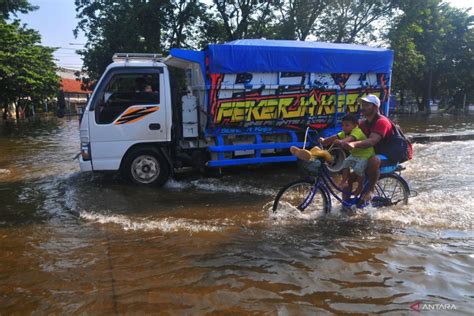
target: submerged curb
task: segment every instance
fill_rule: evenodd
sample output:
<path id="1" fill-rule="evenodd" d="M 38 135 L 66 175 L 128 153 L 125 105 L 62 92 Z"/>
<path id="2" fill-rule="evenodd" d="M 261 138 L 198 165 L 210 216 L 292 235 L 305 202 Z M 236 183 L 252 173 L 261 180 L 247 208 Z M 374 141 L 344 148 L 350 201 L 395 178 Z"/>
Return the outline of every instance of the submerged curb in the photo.
<path id="1" fill-rule="evenodd" d="M 456 135 L 407 135 L 407 138 L 413 143 L 418 143 L 439 142 L 459 141 L 464 140 L 473 140 L 474 138 L 474 134 L 458 134 Z"/>

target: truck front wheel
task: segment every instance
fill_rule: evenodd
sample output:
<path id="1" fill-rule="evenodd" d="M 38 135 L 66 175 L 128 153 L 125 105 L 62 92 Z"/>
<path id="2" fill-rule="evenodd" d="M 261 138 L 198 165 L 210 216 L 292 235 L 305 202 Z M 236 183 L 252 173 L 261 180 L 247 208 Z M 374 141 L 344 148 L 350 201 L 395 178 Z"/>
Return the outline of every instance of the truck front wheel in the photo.
<path id="1" fill-rule="evenodd" d="M 168 163 L 161 153 L 157 150 L 153 148 L 143 148 L 134 150 L 127 155 L 122 166 L 122 173 L 127 179 L 136 184 L 141 185 L 150 185 L 161 186 L 166 183 L 170 175 L 170 168 Z"/>

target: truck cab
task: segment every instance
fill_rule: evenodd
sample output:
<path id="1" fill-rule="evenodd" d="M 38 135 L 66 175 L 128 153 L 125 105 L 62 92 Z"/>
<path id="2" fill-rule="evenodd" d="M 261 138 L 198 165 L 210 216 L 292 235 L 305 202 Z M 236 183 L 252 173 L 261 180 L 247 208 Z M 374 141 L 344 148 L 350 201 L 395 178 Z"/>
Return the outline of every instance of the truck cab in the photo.
<path id="1" fill-rule="evenodd" d="M 80 165 L 82 171 L 107 170 L 121 170 L 126 177 L 142 184 L 155 183 L 164 183 L 168 178 L 171 171 L 171 164 L 166 159 L 166 155 L 163 151 L 171 141 L 171 128 L 172 124 L 171 101 L 168 67 L 161 62 L 160 56 L 147 54 L 116 54 L 97 85 L 84 112 L 80 127 L 81 148 Z"/>

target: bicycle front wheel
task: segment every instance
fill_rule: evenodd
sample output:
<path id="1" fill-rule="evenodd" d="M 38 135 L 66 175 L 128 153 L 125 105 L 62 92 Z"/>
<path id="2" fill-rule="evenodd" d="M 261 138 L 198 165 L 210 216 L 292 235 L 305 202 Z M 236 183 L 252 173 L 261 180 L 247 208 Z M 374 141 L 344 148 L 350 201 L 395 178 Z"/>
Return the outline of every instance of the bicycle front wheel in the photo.
<path id="1" fill-rule="evenodd" d="M 310 214 L 325 213 L 329 212 L 329 208 L 328 199 L 325 193 L 320 188 L 315 186 L 314 182 L 305 179 L 301 179 L 288 184 L 279 191 L 275 199 L 273 206 L 273 213 L 290 212 L 294 210 Z"/>
<path id="2" fill-rule="evenodd" d="M 380 177 L 376 184 L 375 190 L 375 194 L 372 201 L 372 205 L 379 207 L 384 206 L 388 206 L 400 204 L 407 205 L 410 193 L 408 185 L 405 180 L 396 174 L 387 174 Z"/>

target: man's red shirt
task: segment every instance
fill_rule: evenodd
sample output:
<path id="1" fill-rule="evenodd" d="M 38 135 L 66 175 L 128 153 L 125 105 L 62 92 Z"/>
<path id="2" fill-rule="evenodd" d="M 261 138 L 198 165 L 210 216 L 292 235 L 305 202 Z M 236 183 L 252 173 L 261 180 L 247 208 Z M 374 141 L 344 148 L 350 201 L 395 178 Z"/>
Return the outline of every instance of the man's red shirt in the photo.
<path id="1" fill-rule="evenodd" d="M 369 123 L 370 127 L 370 132 L 369 130 L 369 126 L 367 126 L 367 120 L 363 120 L 359 121 L 359 126 L 366 136 L 369 137 L 371 132 L 372 132 L 376 133 L 382 137 L 381 142 L 383 142 L 391 138 L 394 133 L 393 129 L 392 124 L 389 119 L 382 115 L 379 115 L 377 119 L 377 117 L 373 118 L 376 119 L 375 123 L 372 122 L 372 124 Z"/>

